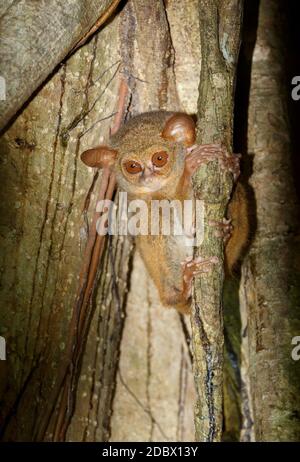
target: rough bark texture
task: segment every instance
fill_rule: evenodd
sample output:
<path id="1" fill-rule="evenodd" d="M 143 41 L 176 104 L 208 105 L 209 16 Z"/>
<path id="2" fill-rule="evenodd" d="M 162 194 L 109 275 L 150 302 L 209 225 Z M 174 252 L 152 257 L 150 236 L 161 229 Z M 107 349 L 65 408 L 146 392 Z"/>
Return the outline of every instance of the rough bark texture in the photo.
<path id="1" fill-rule="evenodd" d="M 248 342 L 245 346 L 244 368 L 249 371 L 250 383 L 248 390 L 252 403 L 255 439 L 259 441 L 300 441 L 299 364 L 291 359 L 292 338 L 300 333 L 299 256 L 299 227 L 297 212 L 298 208 L 291 170 L 291 150 L 287 118 L 284 49 L 284 32 L 282 28 L 283 6 L 276 0 L 262 0 L 260 4 L 258 34 L 253 58 L 249 113 L 248 152 L 253 158 L 253 174 L 250 181 L 255 193 L 257 216 L 257 229 L 247 262 L 244 266 L 241 294 L 248 321 L 244 326 L 248 333 Z"/>
<path id="2" fill-rule="evenodd" d="M 222 436 L 223 416 L 223 368 L 224 344 L 222 303 L 223 269 L 223 252 L 222 239 L 215 237 L 212 229 L 208 224 L 208 220 L 223 221 L 232 186 L 232 177 L 221 170 L 217 162 L 213 162 L 208 166 L 200 168 L 195 176 L 194 187 L 195 197 L 205 201 L 205 233 L 204 240 L 197 253 L 203 256 L 219 256 L 219 262 L 211 272 L 197 277 L 195 281 L 194 298 L 191 321 L 192 321 L 195 383 L 198 397 L 195 409 L 196 441 L 220 441 Z M 201 70 L 198 106 L 198 143 L 223 142 L 230 152 L 232 148 L 234 77 L 240 42 L 240 34 L 242 2 L 237 0 L 227 1 L 217 1 L 199 0 L 199 12 L 201 47 Z"/>
<path id="3" fill-rule="evenodd" d="M 1 64 L 0 73 L 6 80 L 6 101 L 0 101 L 0 129 L 2 129 L 68 53 L 115 1 L 111 0 L 89 0 L 84 2 L 80 0 L 67 0 L 62 2 L 57 0 L 44 0 L 40 1 L 30 0 L 18 0 L 13 2 L 7 1 L 1 6 L 0 15 L 0 60 Z"/>
<path id="4" fill-rule="evenodd" d="M 71 322 L 78 285 L 78 279 L 88 233 L 88 226 L 94 213 L 100 179 L 91 169 L 87 169 L 78 159 L 81 151 L 106 139 L 117 104 L 120 75 L 118 23 L 110 25 L 70 59 L 42 89 L 3 137 L 1 143 L 1 259 L 1 298 L 3 306 L 1 313 L 2 334 L 7 338 L 8 360 L 1 364 L 2 393 L 1 397 L 2 437 L 7 440 L 32 440 L 53 439 L 56 422 L 55 407 L 59 400 L 62 377 L 69 366 L 68 340 L 75 337 Z M 121 332 L 120 312 L 126 292 L 130 247 L 120 239 L 113 242 L 113 252 L 120 299 L 118 303 L 114 288 L 112 261 L 107 251 L 101 263 L 98 286 L 87 314 L 87 326 L 95 312 L 89 334 L 81 378 L 87 374 L 88 391 L 77 404 L 82 410 L 80 431 L 74 431 L 74 439 L 83 440 L 89 429 L 98 418 L 100 429 L 96 437 L 100 440 L 107 438 L 109 418 L 113 393 L 112 378 L 116 371 L 116 360 Z M 84 208 L 91 185 L 94 185 L 86 212 Z M 97 419 L 93 419 L 94 404 L 98 409 Z M 97 389 L 97 402 L 92 400 Z"/>

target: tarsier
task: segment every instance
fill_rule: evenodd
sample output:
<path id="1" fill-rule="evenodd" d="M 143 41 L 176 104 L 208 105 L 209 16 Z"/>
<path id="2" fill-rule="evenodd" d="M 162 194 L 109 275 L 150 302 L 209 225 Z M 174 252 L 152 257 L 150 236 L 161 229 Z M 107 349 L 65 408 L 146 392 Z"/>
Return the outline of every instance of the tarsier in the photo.
<path id="1" fill-rule="evenodd" d="M 193 118 L 186 114 L 161 111 L 142 114 L 131 119 L 119 129 L 117 133 L 111 137 L 109 146 L 99 146 L 84 152 L 80 158 L 86 165 L 97 168 L 109 168 L 115 172 L 118 185 L 121 190 L 127 192 L 129 199 L 142 199 L 150 205 L 150 200 L 178 200 L 182 201 L 193 198 L 192 184 L 191 180 L 194 173 L 201 164 L 218 159 L 222 167 L 231 171 L 236 179 L 239 171 L 239 163 L 238 156 L 228 154 L 222 146 L 217 144 L 195 145 L 196 135 L 196 128 Z M 179 311 L 185 313 L 189 312 L 192 281 L 195 274 L 209 271 L 216 262 L 216 257 L 205 258 L 203 257 L 193 258 L 193 247 L 186 245 L 182 236 L 141 235 L 136 238 L 137 246 L 149 273 L 158 289 L 162 303 L 167 306 L 173 306 Z M 240 256 L 248 237 L 247 203 L 243 188 L 238 183 L 228 208 L 229 219 L 221 223 L 209 223 L 219 232 L 223 233 L 225 245 L 225 262 L 228 269 L 232 269 Z"/>

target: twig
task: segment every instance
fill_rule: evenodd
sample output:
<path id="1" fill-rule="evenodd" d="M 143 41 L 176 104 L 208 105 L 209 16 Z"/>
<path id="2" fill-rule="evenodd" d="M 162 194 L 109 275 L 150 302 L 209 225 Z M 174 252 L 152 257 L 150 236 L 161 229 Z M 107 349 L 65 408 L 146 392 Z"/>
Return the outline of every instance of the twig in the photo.
<path id="1" fill-rule="evenodd" d="M 113 0 L 112 2 L 107 9 L 96 22 L 94 25 L 73 48 L 70 53 L 70 54 L 77 50 L 80 47 L 85 44 L 88 39 L 100 28 L 113 13 L 116 9 L 120 2 L 120 0 Z"/>
<path id="2" fill-rule="evenodd" d="M 105 93 L 108 87 L 112 81 L 113 81 L 117 74 L 120 67 L 120 62 L 116 70 L 111 77 L 105 87 L 102 91 L 97 97 L 92 104 L 88 109 L 84 110 L 73 119 L 73 120 L 63 132 L 61 136 L 66 137 L 69 132 L 76 128 L 79 123 L 84 120 L 87 115 L 93 110 L 97 103 Z"/>
<path id="3" fill-rule="evenodd" d="M 82 137 L 91 130 L 99 123 L 105 120 L 107 120 L 114 116 L 115 114 L 116 116 L 116 112 L 113 113 L 108 116 L 102 118 L 98 120 L 91 126 L 86 130 L 79 135 L 79 138 L 83 138 Z"/>
<path id="4" fill-rule="evenodd" d="M 160 424 L 159 423 L 152 414 L 150 410 L 145 406 L 143 404 L 139 399 L 129 387 L 124 380 L 122 375 L 121 372 L 120 367 L 118 371 L 120 381 L 124 387 L 130 395 L 142 410 L 150 417 L 151 421 L 155 424 L 166 441 L 170 441 L 170 440 L 164 432 Z"/>

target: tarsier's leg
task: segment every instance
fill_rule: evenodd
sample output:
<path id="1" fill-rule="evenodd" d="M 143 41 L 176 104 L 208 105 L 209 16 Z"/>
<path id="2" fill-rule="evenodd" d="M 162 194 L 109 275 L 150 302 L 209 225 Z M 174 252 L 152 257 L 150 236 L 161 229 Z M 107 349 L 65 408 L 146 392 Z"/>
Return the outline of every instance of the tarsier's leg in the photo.
<path id="1" fill-rule="evenodd" d="M 180 264 L 181 258 L 176 255 L 169 255 L 166 239 L 153 236 L 149 239 L 144 235 L 137 240 L 138 247 L 148 271 L 158 290 L 160 298 L 163 304 L 168 307 L 173 307 L 182 313 L 187 313 L 189 310 L 189 305 L 183 294 L 183 289 L 182 270 Z"/>
<path id="2" fill-rule="evenodd" d="M 232 236 L 233 230 L 232 219 L 230 218 L 231 219 L 222 218 L 224 219 L 220 222 L 219 222 L 215 220 L 211 220 L 209 221 L 209 225 L 213 226 L 216 228 L 215 235 L 218 237 L 222 237 L 223 239 L 224 244 L 226 245 L 229 240 Z"/>
<path id="3" fill-rule="evenodd" d="M 190 312 L 190 303 L 192 280 L 196 274 L 208 272 L 212 269 L 213 264 L 216 264 L 218 260 L 216 257 L 206 258 L 198 257 L 194 259 L 192 256 L 188 257 L 178 266 L 171 260 L 166 258 L 161 258 L 164 251 L 163 247 L 160 250 L 160 255 L 153 255 L 153 247 L 148 249 L 150 252 L 145 251 L 148 244 L 146 240 L 139 240 L 139 247 L 143 256 L 152 256 L 152 258 L 143 258 L 148 270 L 158 289 L 161 300 L 165 306 L 174 307 L 178 311 L 185 314 Z"/>
<path id="4" fill-rule="evenodd" d="M 237 183 L 236 187 L 228 207 L 228 220 L 225 219 L 219 223 L 211 221 L 211 225 L 215 226 L 217 235 L 222 236 L 226 245 L 225 252 L 225 260 L 226 268 L 230 273 L 241 256 L 248 241 L 249 229 L 249 217 L 246 193 L 244 188 L 241 183 Z M 240 172 L 239 164 L 241 155 L 237 154 L 233 154 L 229 155 L 225 148 L 218 144 L 212 144 L 200 146 L 196 145 L 188 149 L 185 168 L 188 175 L 192 176 L 194 172 L 198 169 L 200 165 L 205 164 L 211 161 L 218 159 L 222 168 L 232 173 L 235 182 L 239 176 Z"/>
<path id="5" fill-rule="evenodd" d="M 206 273 L 211 271 L 213 265 L 219 262 L 217 257 L 211 257 L 207 258 L 199 257 L 194 258 L 189 256 L 185 261 L 181 263 L 183 270 L 183 297 L 187 300 L 191 297 L 192 283 L 193 278 L 198 274 L 202 273 Z"/>
<path id="6" fill-rule="evenodd" d="M 198 257 L 194 258 L 191 256 L 186 258 L 181 264 L 182 270 L 182 289 L 180 290 L 174 285 L 165 285 L 160 295 L 162 300 L 165 305 L 174 307 L 179 312 L 185 314 L 190 314 L 190 309 L 192 290 L 192 283 L 193 279 L 197 274 L 210 272 L 213 265 L 217 263 L 218 261 L 217 257 L 206 258 Z"/>

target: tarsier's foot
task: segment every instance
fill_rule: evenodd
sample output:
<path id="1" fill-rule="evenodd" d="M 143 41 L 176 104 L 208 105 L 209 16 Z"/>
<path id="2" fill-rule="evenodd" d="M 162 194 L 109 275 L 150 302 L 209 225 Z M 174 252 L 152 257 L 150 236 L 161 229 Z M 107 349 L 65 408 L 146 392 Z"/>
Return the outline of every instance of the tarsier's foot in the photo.
<path id="1" fill-rule="evenodd" d="M 235 181 L 236 181 L 240 174 L 240 154 L 229 154 L 224 146 L 217 144 L 209 144 L 205 145 L 194 145 L 187 149 L 186 164 L 186 168 L 188 173 L 192 176 L 195 171 L 202 165 L 217 159 L 219 161 L 222 168 L 232 173 Z"/>
<path id="2" fill-rule="evenodd" d="M 224 147 L 223 155 L 219 160 L 220 163 L 222 168 L 232 173 L 235 182 L 237 180 L 240 175 L 240 162 L 241 154 L 228 154 Z"/>
<path id="3" fill-rule="evenodd" d="M 225 245 L 228 242 L 232 234 L 233 230 L 233 226 L 231 223 L 231 219 L 222 218 L 224 220 L 220 222 L 215 220 L 211 220 L 209 221 L 209 225 L 216 227 L 215 235 L 218 237 L 222 237 Z"/>
<path id="4" fill-rule="evenodd" d="M 194 258 L 191 256 L 185 259 L 181 264 L 183 269 L 183 290 L 184 296 L 187 300 L 191 296 L 192 282 L 194 276 L 200 273 L 206 273 L 211 271 L 213 265 L 219 262 L 218 257 L 211 257 L 207 258 L 199 257 Z"/>

